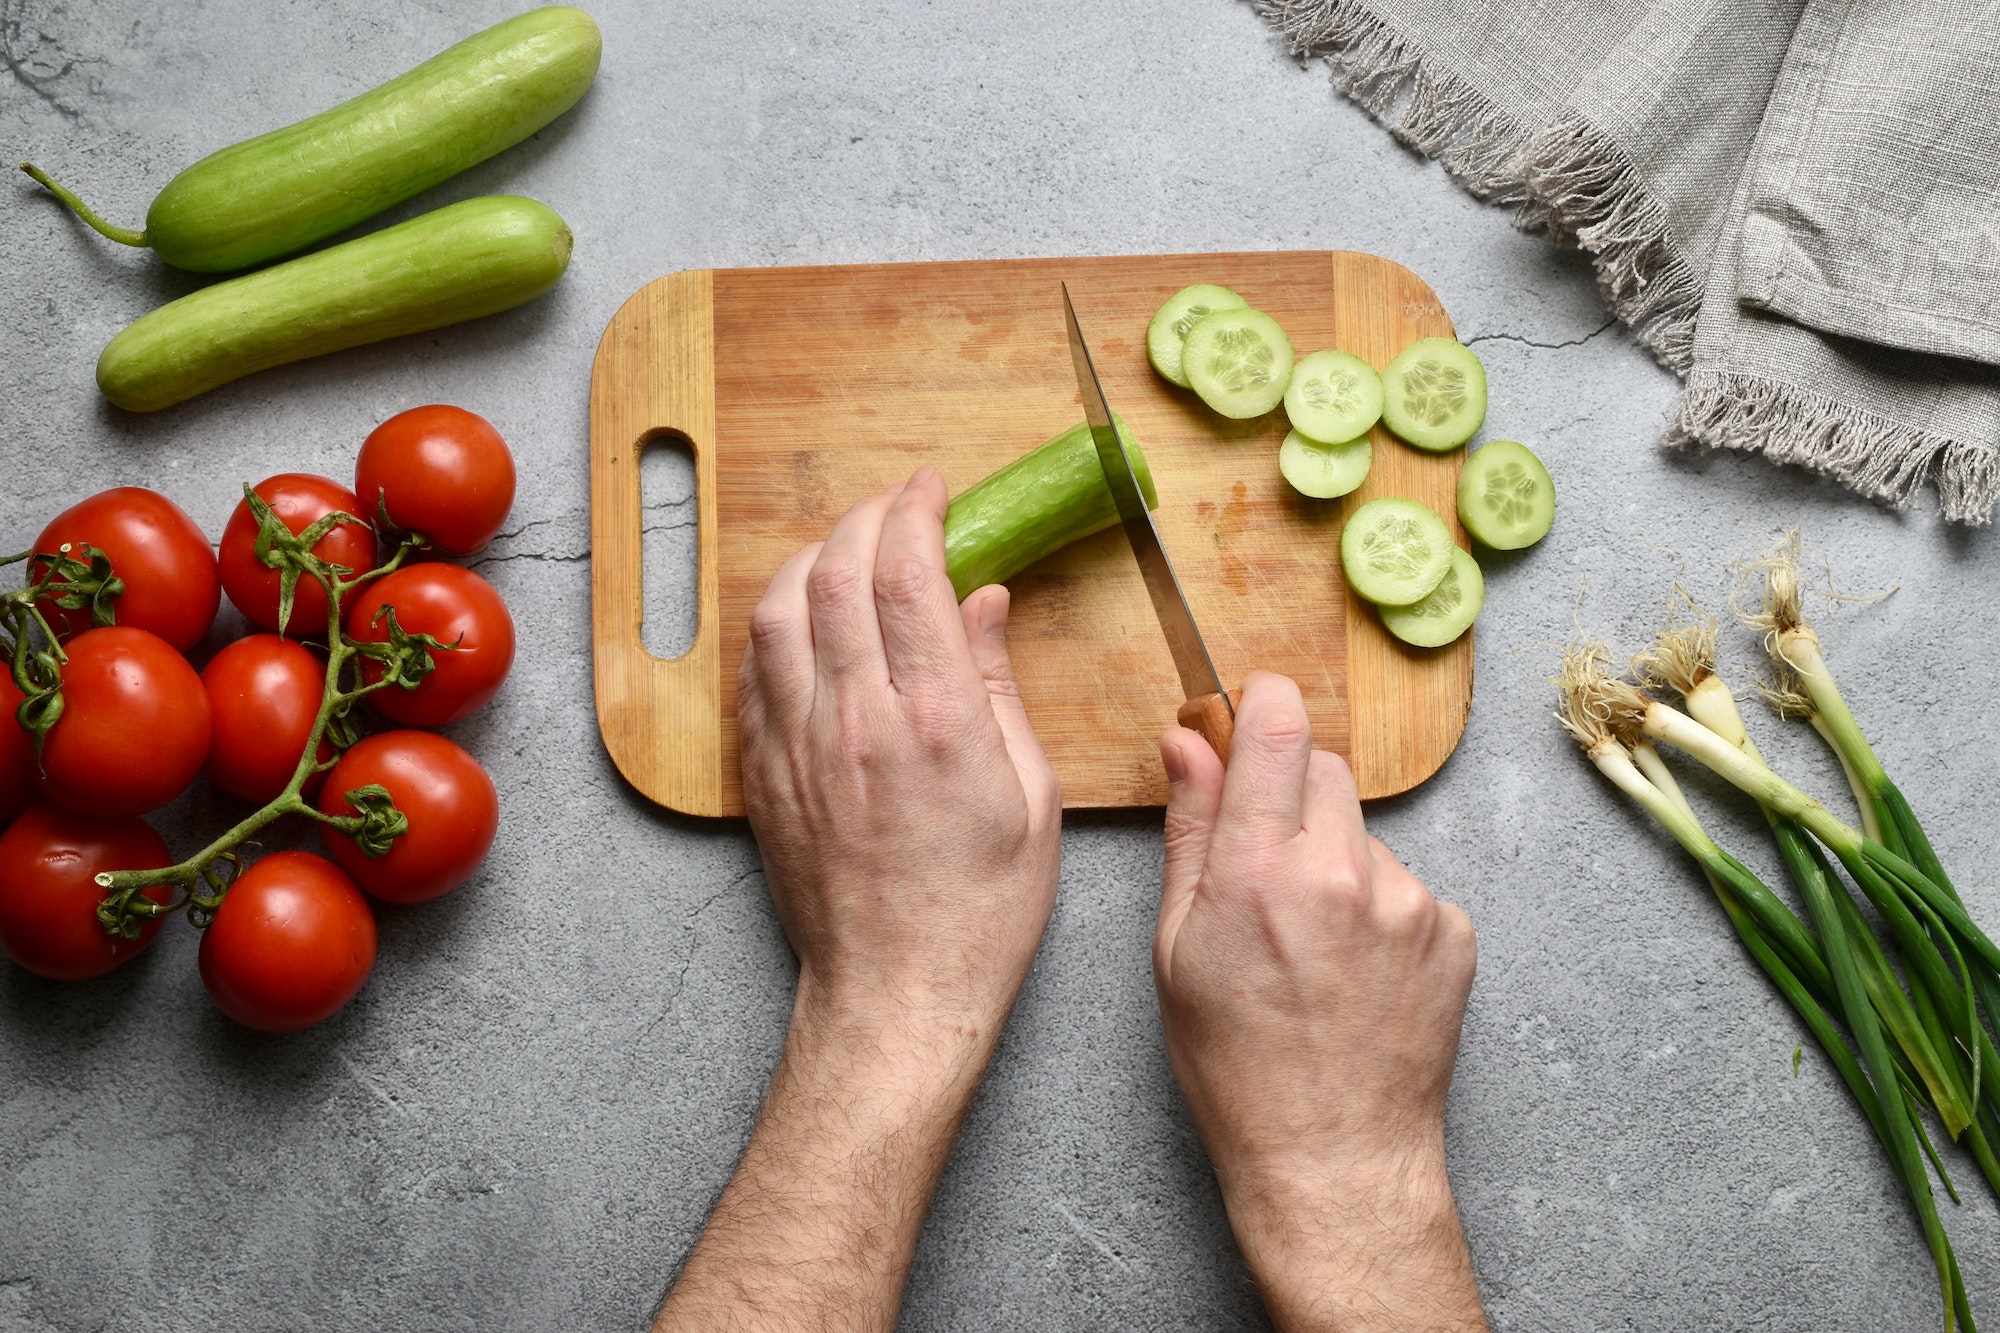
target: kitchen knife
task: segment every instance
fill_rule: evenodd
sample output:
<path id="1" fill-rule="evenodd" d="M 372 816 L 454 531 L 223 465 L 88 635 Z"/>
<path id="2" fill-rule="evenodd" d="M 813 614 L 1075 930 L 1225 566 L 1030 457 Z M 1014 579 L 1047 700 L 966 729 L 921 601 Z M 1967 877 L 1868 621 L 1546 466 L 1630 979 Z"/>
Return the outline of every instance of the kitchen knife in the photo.
<path id="1" fill-rule="evenodd" d="M 1226 765 L 1233 731 L 1235 706 L 1241 690 L 1225 692 L 1147 507 L 1128 454 L 1115 428 L 1065 283 L 1062 287 L 1069 343 L 1085 415 L 1104 476 L 1166 639 L 1188 701 L 1179 708 L 1177 722 L 1202 734 Z"/>

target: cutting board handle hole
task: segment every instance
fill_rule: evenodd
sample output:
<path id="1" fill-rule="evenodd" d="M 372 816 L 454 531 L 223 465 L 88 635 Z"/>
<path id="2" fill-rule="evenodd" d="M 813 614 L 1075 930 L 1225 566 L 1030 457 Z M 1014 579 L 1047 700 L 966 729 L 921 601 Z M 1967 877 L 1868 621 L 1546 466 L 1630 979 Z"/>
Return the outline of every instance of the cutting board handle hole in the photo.
<path id="1" fill-rule="evenodd" d="M 675 432 L 658 432 L 640 441 L 639 468 L 642 559 L 641 563 L 642 643 L 648 654 L 665 660 L 680 657 L 694 645 L 698 622 L 698 509 L 694 455 L 687 439 Z"/>

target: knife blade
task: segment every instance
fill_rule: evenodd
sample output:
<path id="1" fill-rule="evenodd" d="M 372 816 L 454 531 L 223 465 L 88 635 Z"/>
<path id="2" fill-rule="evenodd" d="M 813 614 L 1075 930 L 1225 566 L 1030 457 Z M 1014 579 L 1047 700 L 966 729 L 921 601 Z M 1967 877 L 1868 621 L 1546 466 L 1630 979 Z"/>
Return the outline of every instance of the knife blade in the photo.
<path id="1" fill-rule="evenodd" d="M 1225 691 L 1144 499 L 1128 453 L 1118 433 L 1075 314 L 1067 284 L 1061 284 L 1069 344 L 1085 416 L 1104 476 L 1162 629 L 1188 702 L 1179 711 L 1180 723 L 1203 733 L 1226 764 L 1237 692 Z"/>

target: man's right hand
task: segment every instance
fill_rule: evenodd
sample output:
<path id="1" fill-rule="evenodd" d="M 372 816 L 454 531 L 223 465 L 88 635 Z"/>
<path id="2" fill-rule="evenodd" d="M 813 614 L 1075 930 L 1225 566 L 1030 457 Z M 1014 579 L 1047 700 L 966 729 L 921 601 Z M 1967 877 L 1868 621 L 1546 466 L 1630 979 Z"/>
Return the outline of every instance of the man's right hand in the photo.
<path id="1" fill-rule="evenodd" d="M 1170 1061 L 1218 1174 L 1233 1228 L 1280 1328 L 1474 1331 L 1486 1327 L 1445 1169 L 1442 1115 L 1477 955 L 1473 928 L 1463 912 L 1439 901 L 1365 830 L 1352 776 L 1339 756 L 1314 751 L 1299 689 L 1284 677 L 1255 672 L 1245 679 L 1227 770 L 1198 733 L 1175 728 L 1160 743 L 1170 782 L 1163 896 L 1155 946 L 1155 970 Z"/>

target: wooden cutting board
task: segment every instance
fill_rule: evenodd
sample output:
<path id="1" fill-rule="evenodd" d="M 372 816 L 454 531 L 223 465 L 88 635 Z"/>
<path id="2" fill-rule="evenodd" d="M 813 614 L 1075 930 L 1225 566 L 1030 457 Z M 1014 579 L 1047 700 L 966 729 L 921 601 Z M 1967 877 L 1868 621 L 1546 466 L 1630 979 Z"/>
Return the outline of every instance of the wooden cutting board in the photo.
<path id="1" fill-rule="evenodd" d="M 1162 300 L 1196 280 L 1229 285 L 1284 325 L 1300 353 L 1338 346 L 1379 367 L 1415 338 L 1453 333 L 1436 295 L 1402 266 L 1352 252 L 1282 252 L 689 271 L 657 279 L 630 298 L 606 328 L 594 365 L 591 406 L 595 684 L 600 731 L 619 770 L 647 797 L 688 815 L 742 814 L 734 690 L 750 613 L 775 569 L 799 547 L 822 538 L 850 503 L 930 463 L 956 493 L 1081 419 L 1057 283 L 1067 281 L 1111 406 L 1131 423 L 1158 480 L 1157 522 L 1224 682 L 1263 667 L 1300 681 L 1318 745 L 1348 757 L 1364 798 L 1402 793 L 1435 772 L 1462 735 L 1472 693 L 1471 635 L 1440 651 L 1403 647 L 1343 585 L 1336 548 L 1342 521 L 1360 501 L 1381 494 L 1421 499 L 1447 518 L 1461 546 L 1454 492 L 1463 453 L 1423 455 L 1376 431 L 1373 473 L 1359 493 L 1336 502 L 1306 501 L 1283 483 L 1275 459 L 1287 425 L 1282 410 L 1254 422 L 1228 422 L 1150 371 L 1143 331 Z M 1021 693 L 1071 808 L 1159 806 L 1166 796 L 1155 741 L 1182 701 L 1170 656 L 1123 534 L 1115 528 L 1071 547 L 1016 578 L 1009 641 Z M 698 626 L 692 649 L 669 661 L 642 647 L 640 451 L 663 439 L 681 440 L 694 453 L 698 512 Z"/>

